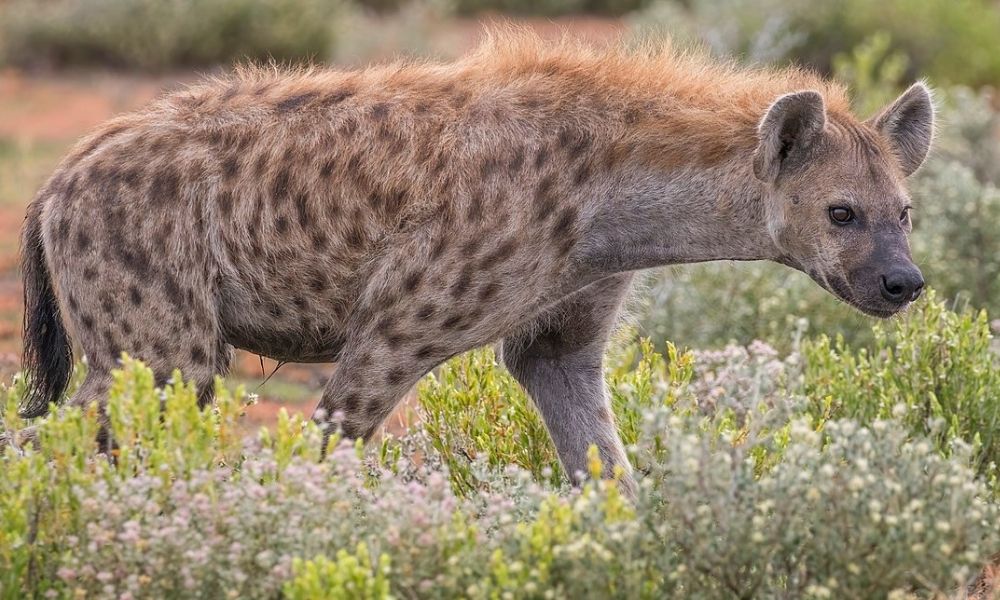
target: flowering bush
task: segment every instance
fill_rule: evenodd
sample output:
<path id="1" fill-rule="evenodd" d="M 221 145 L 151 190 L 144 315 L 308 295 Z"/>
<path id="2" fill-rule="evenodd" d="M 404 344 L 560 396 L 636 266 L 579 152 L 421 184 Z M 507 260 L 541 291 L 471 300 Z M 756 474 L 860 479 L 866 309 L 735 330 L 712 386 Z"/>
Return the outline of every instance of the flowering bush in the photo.
<path id="1" fill-rule="evenodd" d="M 158 391 L 147 368 L 127 358 L 116 378 L 108 409 L 117 446 L 108 457 L 92 452 L 97 412 L 68 409 L 38 423 L 39 448 L 7 446 L 0 461 L 0 597 L 191 598 L 459 597 L 702 598 L 761 597 L 942 597 L 967 585 L 1000 543 L 996 497 L 980 476 L 984 443 L 969 434 L 986 422 L 970 419 L 942 432 L 901 411 L 859 410 L 871 387 L 842 385 L 831 391 L 821 373 L 870 371 L 883 382 L 887 363 L 845 364 L 861 355 L 819 340 L 784 358 L 764 343 L 714 352 L 654 352 L 647 342 L 617 349 L 607 368 L 613 402 L 640 479 L 635 502 L 624 500 L 615 482 L 593 479 L 580 489 L 563 485 L 550 445 L 527 401 L 486 351 L 457 359 L 420 385 L 422 427 L 367 449 L 333 439 L 321 458 L 321 437 L 315 425 L 284 415 L 275 429 L 245 440 L 236 433 L 244 396 L 218 385 L 218 403 L 199 411 L 194 390 L 179 379 Z M 893 336 L 930 378 L 947 373 L 954 360 L 996 373 L 994 362 L 978 354 L 981 325 L 929 303 Z M 3 430 L 22 428 L 13 411 L 21 391 L 17 382 L 8 390 Z M 900 390 L 898 403 L 916 405 L 927 387 Z M 961 387 L 933 387 L 936 394 L 963 394 Z M 590 472 L 602 472 L 594 453 Z M 497 411 L 492 428 L 484 411 Z"/>

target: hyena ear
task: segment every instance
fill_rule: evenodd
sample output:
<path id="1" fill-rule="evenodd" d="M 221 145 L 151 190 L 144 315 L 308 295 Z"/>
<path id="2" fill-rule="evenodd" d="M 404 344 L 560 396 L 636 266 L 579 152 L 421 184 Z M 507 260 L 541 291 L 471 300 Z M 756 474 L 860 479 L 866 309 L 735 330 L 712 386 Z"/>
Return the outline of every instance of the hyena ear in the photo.
<path id="1" fill-rule="evenodd" d="M 931 93 L 927 86 L 922 83 L 915 83 L 877 116 L 869 120 L 869 124 L 888 138 L 898 159 L 904 176 L 909 176 L 919 168 L 927 156 L 933 136 L 934 122 L 934 108 Z"/>
<path id="2" fill-rule="evenodd" d="M 826 110 L 822 95 L 815 91 L 808 90 L 788 94 L 780 97 L 772 104 L 758 126 L 759 144 L 754 154 L 753 161 L 754 172 L 757 178 L 764 182 L 773 182 L 785 167 L 802 162 L 808 149 L 822 134 L 826 121 Z"/>

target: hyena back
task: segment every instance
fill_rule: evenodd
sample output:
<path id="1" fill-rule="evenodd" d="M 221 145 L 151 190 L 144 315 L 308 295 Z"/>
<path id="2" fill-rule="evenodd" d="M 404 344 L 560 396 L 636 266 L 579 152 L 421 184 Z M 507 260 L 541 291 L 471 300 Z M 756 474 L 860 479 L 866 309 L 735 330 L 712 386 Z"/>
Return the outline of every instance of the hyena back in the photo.
<path id="1" fill-rule="evenodd" d="M 286 361 L 338 362 L 317 410 L 353 437 L 369 437 L 409 388 L 435 365 L 463 351 L 500 340 L 504 363 L 533 397 L 569 473 L 585 470 L 587 447 L 596 443 L 608 468 L 629 466 L 615 428 L 601 369 L 604 348 L 635 271 L 661 265 L 723 259 L 773 259 L 808 273 L 828 290 L 868 313 L 885 316 L 903 308 L 923 285 L 907 251 L 908 203 L 901 181 L 921 163 L 929 145 L 932 111 L 926 89 L 917 85 L 873 121 L 861 122 L 851 116 L 842 89 L 801 71 L 753 72 L 673 53 L 638 55 L 516 36 L 497 39 L 473 55 L 452 65 L 393 65 L 356 72 L 245 73 L 167 96 L 143 111 L 118 118 L 78 145 L 30 205 L 22 239 L 25 288 L 25 368 L 33 375 L 24 413 L 38 416 L 64 392 L 72 362 L 69 339 L 74 338 L 89 358 L 89 374 L 71 404 L 101 400 L 121 352 L 143 359 L 162 381 L 176 368 L 197 381 L 207 401 L 214 376 L 227 372 L 234 347 Z"/>

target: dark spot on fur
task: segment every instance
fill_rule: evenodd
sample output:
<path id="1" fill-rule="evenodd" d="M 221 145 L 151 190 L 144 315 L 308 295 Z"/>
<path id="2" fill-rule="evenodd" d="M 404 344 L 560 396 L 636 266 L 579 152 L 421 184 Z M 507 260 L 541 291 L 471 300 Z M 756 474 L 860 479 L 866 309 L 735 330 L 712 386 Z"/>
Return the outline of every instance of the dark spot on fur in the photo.
<path id="1" fill-rule="evenodd" d="M 478 190 L 472 194 L 466 215 L 468 222 L 476 222 L 481 219 L 483 211 L 483 199 L 481 190 Z"/>
<path id="2" fill-rule="evenodd" d="M 176 170 L 170 167 L 165 167 L 154 175 L 150 185 L 150 189 L 149 193 L 151 197 L 159 201 L 174 200 L 179 196 L 180 184 L 180 178 Z"/>
<path id="3" fill-rule="evenodd" d="M 312 245 L 315 250 L 319 251 L 324 250 L 327 246 L 328 240 L 327 236 L 324 232 L 320 231 L 316 231 L 311 234 Z"/>
<path id="4" fill-rule="evenodd" d="M 448 241 L 446 237 L 440 237 L 435 243 L 431 251 L 431 259 L 436 260 L 440 258 L 443 254 L 448 245 Z"/>
<path id="5" fill-rule="evenodd" d="M 465 295 L 471 286 L 472 280 L 472 271 L 467 265 L 460 273 L 458 278 L 452 285 L 450 291 L 452 298 L 457 299 Z"/>
<path id="6" fill-rule="evenodd" d="M 324 162 L 321 168 L 319 173 L 320 177 L 325 179 L 330 177 L 333 172 L 335 168 L 336 163 L 332 159 Z"/>
<path id="7" fill-rule="evenodd" d="M 70 232 L 70 224 L 69 219 L 65 216 L 63 216 L 58 225 L 56 232 L 57 237 L 60 242 L 65 242 L 69 236 Z"/>
<path id="8" fill-rule="evenodd" d="M 434 315 L 436 311 L 436 307 L 431 304 L 423 304 L 418 310 L 415 315 L 419 320 L 423 321 L 428 319 Z"/>
<path id="9" fill-rule="evenodd" d="M 166 274 L 163 279 L 164 290 L 169 301 L 177 307 L 179 308 L 183 308 L 184 304 L 183 292 L 177 282 L 172 275 Z"/>
<path id="10" fill-rule="evenodd" d="M 395 325 L 395 321 L 392 317 L 388 316 L 383 316 L 376 322 L 375 326 L 375 330 L 381 334 L 384 335 L 389 332 L 391 332 Z"/>
<path id="11" fill-rule="evenodd" d="M 359 250 L 364 246 L 365 238 L 365 233 L 361 227 L 361 225 L 355 221 L 350 224 L 345 234 L 345 240 L 350 248 L 357 250 Z"/>
<path id="12" fill-rule="evenodd" d="M 124 335 L 129 336 L 133 333 L 133 329 L 131 325 L 126 319 L 121 322 L 121 328 Z"/>
<path id="13" fill-rule="evenodd" d="M 322 103 L 328 105 L 336 105 L 351 97 L 355 94 L 354 90 L 346 89 L 342 89 L 328 94 L 322 99 Z"/>
<path id="14" fill-rule="evenodd" d="M 491 176 L 496 172 L 499 165 L 499 161 L 496 157 L 492 156 L 486 158 L 482 163 L 480 169 L 480 175 L 484 178 Z"/>
<path id="15" fill-rule="evenodd" d="M 77 238 L 77 249 L 82 252 L 87 250 L 90 246 L 91 242 L 89 235 L 85 231 L 81 230 L 82 231 L 78 231 Z"/>
<path id="16" fill-rule="evenodd" d="M 100 302 L 103 312 L 108 315 L 112 315 L 116 312 L 117 304 L 112 296 L 107 292 L 102 292 L 100 295 Z"/>
<path id="17" fill-rule="evenodd" d="M 544 220 L 551 212 L 555 207 L 555 200 L 553 190 L 555 183 L 554 175 L 550 175 L 540 180 L 536 189 L 534 198 L 536 206 L 535 217 L 539 220 Z"/>
<path id="18" fill-rule="evenodd" d="M 287 198 L 289 194 L 290 173 L 287 167 L 281 169 L 275 178 L 272 187 L 272 196 L 275 201 L 281 201 Z"/>
<path id="19" fill-rule="evenodd" d="M 535 157 L 534 165 L 536 170 L 540 170 L 546 163 L 548 159 L 548 150 L 545 146 L 541 146 L 538 150 Z"/>
<path id="20" fill-rule="evenodd" d="M 403 342 L 409 339 L 409 336 L 401 333 L 394 331 L 388 333 L 384 336 L 388 345 L 390 349 L 394 350 L 398 349 Z"/>
<path id="21" fill-rule="evenodd" d="M 343 401 L 344 407 L 347 412 L 355 412 L 360 406 L 360 398 L 359 394 L 355 393 L 350 393 L 344 396 Z"/>
<path id="22" fill-rule="evenodd" d="M 275 107 L 279 112 L 287 112 L 295 110 L 310 102 L 318 96 L 318 92 L 308 92 L 291 96 L 277 103 Z"/>
<path id="23" fill-rule="evenodd" d="M 376 120 L 380 121 L 384 119 L 388 116 L 389 110 L 388 104 L 384 102 L 381 102 L 374 105 L 371 110 L 372 117 Z"/>
<path id="24" fill-rule="evenodd" d="M 574 185 L 579 186 L 587 182 L 591 176 L 591 166 L 589 162 L 583 162 L 578 167 L 574 176 Z"/>
<path id="25" fill-rule="evenodd" d="M 523 165 L 525 157 L 525 150 L 523 146 L 516 149 L 508 164 L 508 171 L 515 172 L 521 169 Z"/>
<path id="26" fill-rule="evenodd" d="M 262 152 L 256 159 L 254 168 L 257 178 L 263 177 L 267 168 L 269 159 L 270 158 L 267 152 Z"/>
<path id="27" fill-rule="evenodd" d="M 466 105 L 472 95 L 466 91 L 461 91 L 452 96 L 451 104 L 453 108 L 458 109 Z"/>
<path id="28" fill-rule="evenodd" d="M 491 252 L 483 257 L 480 262 L 480 269 L 485 270 L 489 270 L 510 259 L 517 249 L 517 241 L 513 238 L 509 238 L 503 242 Z"/>
<path id="29" fill-rule="evenodd" d="M 83 313 L 80 316 L 81 323 L 87 331 L 92 331 L 94 326 L 94 320 L 89 314 Z"/>
<path id="30" fill-rule="evenodd" d="M 442 348 L 432 344 L 426 344 L 417 349 L 413 357 L 419 360 L 424 360 L 428 358 L 442 354 Z"/>
<path id="31" fill-rule="evenodd" d="M 461 246 L 461 251 L 462 255 L 467 258 L 473 258 L 482 245 L 484 238 L 483 236 L 478 236 L 471 239 Z"/>
<path id="32" fill-rule="evenodd" d="M 571 233 L 577 218 L 578 211 L 576 207 L 570 206 L 565 208 L 559 213 L 559 217 L 552 229 L 552 236 L 559 238 L 565 237 Z"/>
<path id="33" fill-rule="evenodd" d="M 401 368 L 392 368 L 388 373 L 386 377 L 386 381 L 391 385 L 397 385 L 401 383 L 405 380 L 407 372 Z"/>
<path id="34" fill-rule="evenodd" d="M 108 349 L 107 349 L 109 356 L 112 356 L 116 362 L 120 360 L 122 352 L 121 348 L 118 344 L 114 342 L 111 336 L 110 332 L 106 332 L 107 336 Z"/>
<path id="35" fill-rule="evenodd" d="M 559 131 L 558 142 L 560 147 L 564 148 L 569 145 L 571 141 L 573 136 L 572 132 L 568 129 L 565 128 Z"/>
<path id="36" fill-rule="evenodd" d="M 151 264 L 150 258 L 147 252 L 137 245 L 130 245 L 119 236 L 114 238 L 111 242 L 111 247 L 115 254 L 121 261 L 128 270 L 137 275 L 145 277 L 149 275 Z"/>
<path id="37" fill-rule="evenodd" d="M 136 286 L 132 285 L 129 288 L 129 298 L 132 305 L 137 307 L 142 304 L 142 295 L 139 289 Z"/>
<path id="38" fill-rule="evenodd" d="M 462 320 L 462 316 L 458 315 L 452 315 L 446 319 L 441 323 L 441 327 L 445 329 L 454 329 L 460 324 Z"/>
<path id="39" fill-rule="evenodd" d="M 591 145 L 592 139 L 589 133 L 564 129 L 560 133 L 559 140 L 559 144 L 561 148 L 565 149 L 571 158 L 576 158 L 586 150 Z"/>
<path id="40" fill-rule="evenodd" d="M 494 282 L 490 282 L 485 286 L 481 288 L 478 294 L 478 299 L 481 301 L 485 301 L 489 300 L 495 296 L 499 292 L 500 286 Z"/>
<path id="41" fill-rule="evenodd" d="M 414 292 L 419 286 L 422 280 L 423 272 L 418 270 L 411 273 L 404 279 L 404 289 L 408 292 Z"/>
<path id="42" fill-rule="evenodd" d="M 225 178 L 229 180 L 236 178 L 239 174 L 240 162 L 238 157 L 234 155 L 230 155 L 223 161 L 223 173 Z"/>
<path id="43" fill-rule="evenodd" d="M 282 215 L 277 218 L 275 222 L 275 229 L 278 234 L 283 234 L 287 232 L 288 228 L 288 218 Z"/>
<path id="44" fill-rule="evenodd" d="M 237 84 L 232 84 L 227 87 L 226 91 L 220 99 L 220 103 L 225 103 L 234 98 L 240 91 L 240 86 Z"/>
<path id="45" fill-rule="evenodd" d="M 311 289 L 315 292 L 319 293 L 325 291 L 328 285 L 328 281 L 326 275 L 319 271 L 314 271 L 310 276 L 309 284 Z"/>
<path id="46" fill-rule="evenodd" d="M 207 356 L 204 349 L 201 347 L 196 345 L 191 348 L 191 358 L 195 363 L 200 364 L 207 364 Z"/>
<path id="47" fill-rule="evenodd" d="M 88 266 L 84 268 L 83 273 L 83 277 L 87 280 L 92 280 L 96 278 L 98 273 L 96 268 Z"/>
<path id="48" fill-rule="evenodd" d="M 222 212 L 225 217 L 231 217 L 233 209 L 233 197 L 231 191 L 225 190 L 218 195 L 218 203 Z"/>
<path id="49" fill-rule="evenodd" d="M 310 217 L 308 205 L 308 197 L 303 193 L 296 195 L 295 206 L 299 225 L 304 229 L 307 227 L 310 221 Z"/>

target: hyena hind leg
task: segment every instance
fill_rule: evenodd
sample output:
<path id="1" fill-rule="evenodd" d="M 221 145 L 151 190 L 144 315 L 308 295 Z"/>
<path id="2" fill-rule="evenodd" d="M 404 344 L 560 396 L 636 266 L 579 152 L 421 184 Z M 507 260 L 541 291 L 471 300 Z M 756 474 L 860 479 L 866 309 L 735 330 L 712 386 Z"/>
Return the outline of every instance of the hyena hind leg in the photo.
<path id="1" fill-rule="evenodd" d="M 626 494 L 634 496 L 635 488 L 630 465 L 617 430 L 603 373 L 603 356 L 621 305 L 632 279 L 631 274 L 621 274 L 597 281 L 565 300 L 526 334 L 504 339 L 501 348 L 503 362 L 532 398 L 546 425 L 565 471 L 575 483 L 588 470 L 588 448 L 595 444 L 604 465 L 606 477 L 612 475 L 616 466 L 625 470 L 622 486 Z"/>

